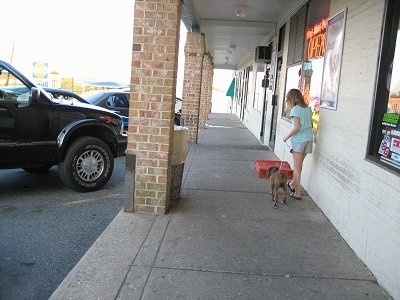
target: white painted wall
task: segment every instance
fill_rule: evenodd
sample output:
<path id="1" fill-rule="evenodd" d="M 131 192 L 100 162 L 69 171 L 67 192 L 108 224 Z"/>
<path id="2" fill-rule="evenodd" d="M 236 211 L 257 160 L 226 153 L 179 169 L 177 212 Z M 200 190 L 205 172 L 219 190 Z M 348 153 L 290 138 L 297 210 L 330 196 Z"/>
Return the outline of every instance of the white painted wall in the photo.
<path id="1" fill-rule="evenodd" d="M 321 109 L 318 135 L 313 154 L 306 158 L 301 184 L 358 256 L 374 274 L 380 284 L 396 299 L 400 299 L 400 176 L 365 160 L 373 102 L 385 1 L 381 0 L 331 0 L 330 16 L 334 15 L 347 7 L 347 17 L 337 111 Z M 291 126 L 286 120 L 278 119 L 277 140 L 281 140 Z M 283 150 L 278 143 L 275 152 L 282 159 L 291 161 L 290 154 L 286 153 L 283 159 Z"/>
<path id="2" fill-rule="evenodd" d="M 247 109 L 245 113 L 243 122 L 246 126 L 254 135 L 257 139 L 260 139 L 260 135 L 262 119 L 262 112 L 254 109 L 251 107 Z"/>
<path id="3" fill-rule="evenodd" d="M 366 160 L 366 155 L 374 96 L 374 90 L 377 73 L 381 33 L 383 23 L 385 0 L 331 0 L 330 17 L 347 8 L 346 27 L 337 111 L 320 109 L 319 129 L 314 146 L 314 153 L 306 158 L 302 175 L 301 185 L 324 213 L 353 250 L 372 272 L 378 281 L 391 295 L 395 300 L 400 298 L 400 176 Z M 278 116 L 276 143 L 274 152 L 282 160 L 292 162 L 292 157 L 280 142 L 290 129 L 292 124 Z M 247 110 L 244 122 L 253 134 L 258 137 L 260 121 L 255 111 Z M 282 111 L 285 72 L 283 72 L 278 111 Z M 286 53 L 283 53 L 284 60 L 282 70 L 286 69 Z M 288 34 L 284 39 L 287 46 Z M 239 117 L 239 110 L 235 112 Z"/>

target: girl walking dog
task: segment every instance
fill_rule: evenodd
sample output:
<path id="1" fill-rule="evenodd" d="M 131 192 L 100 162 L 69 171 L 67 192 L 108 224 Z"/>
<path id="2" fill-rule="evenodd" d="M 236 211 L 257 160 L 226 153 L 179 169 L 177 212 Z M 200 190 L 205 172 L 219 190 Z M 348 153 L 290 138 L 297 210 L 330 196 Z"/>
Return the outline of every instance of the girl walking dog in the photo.
<path id="1" fill-rule="evenodd" d="M 291 148 L 290 152 L 292 153 L 293 161 L 293 177 L 292 181 L 287 183 L 288 187 L 291 192 L 290 196 L 296 200 L 301 200 L 301 196 L 300 192 L 301 188 L 300 184 L 303 161 L 308 153 L 312 153 L 313 147 L 312 116 L 311 108 L 306 104 L 303 96 L 298 89 L 290 89 L 286 96 L 286 104 L 290 112 L 289 116 L 292 123 L 292 128 L 289 132 L 282 140 L 285 142 L 290 139 L 291 143 Z"/>

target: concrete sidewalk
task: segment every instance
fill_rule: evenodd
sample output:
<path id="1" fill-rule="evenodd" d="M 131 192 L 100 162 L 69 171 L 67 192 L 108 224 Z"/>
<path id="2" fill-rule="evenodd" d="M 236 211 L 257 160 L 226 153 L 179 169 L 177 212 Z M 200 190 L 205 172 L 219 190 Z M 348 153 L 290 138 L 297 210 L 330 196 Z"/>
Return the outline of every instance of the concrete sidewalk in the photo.
<path id="1" fill-rule="evenodd" d="M 254 160 L 263 159 L 276 160 L 276 156 L 265 148 L 233 114 L 211 114 L 206 127 L 200 132 L 198 144 L 191 144 L 185 164 L 181 196 L 167 215 L 160 216 L 120 212 L 114 220 L 60 285 L 49 299 L 260 299 L 392 299 L 378 284 L 374 277 L 353 252 L 320 210 L 304 191 L 300 202 L 288 197 L 288 205 L 273 209 L 270 192 L 269 181 L 258 177 L 253 165 Z"/>

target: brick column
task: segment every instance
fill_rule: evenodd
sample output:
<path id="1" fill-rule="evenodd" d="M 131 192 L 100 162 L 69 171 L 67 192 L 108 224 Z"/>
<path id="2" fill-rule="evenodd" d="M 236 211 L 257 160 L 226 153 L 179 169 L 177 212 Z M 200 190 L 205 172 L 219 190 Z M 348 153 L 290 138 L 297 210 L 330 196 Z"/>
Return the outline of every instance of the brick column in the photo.
<path id="1" fill-rule="evenodd" d="M 205 126 L 206 120 L 208 117 L 209 111 L 208 113 L 209 94 L 210 84 L 212 87 L 212 80 L 210 83 L 210 74 L 212 71 L 211 66 L 211 57 L 208 53 L 204 55 L 203 60 L 203 71 L 201 87 L 200 107 L 199 118 L 199 128 L 204 128 Z"/>
<path id="2" fill-rule="evenodd" d="M 169 206 L 171 175 L 171 159 L 174 123 L 174 110 L 180 25 L 181 13 L 181 0 L 170 0 L 166 1 L 152 0 L 135 0 L 131 84 L 129 119 L 129 130 L 128 151 L 126 159 L 125 194 L 125 211 L 132 211 L 144 213 L 165 214 Z"/>
<path id="3" fill-rule="evenodd" d="M 208 91 L 208 95 L 207 100 L 208 98 L 207 105 L 207 120 L 210 113 L 211 113 L 212 105 L 212 98 L 213 80 L 214 70 L 214 66 L 211 56 L 210 65 L 210 70 L 211 70 L 209 74 L 209 80 Z"/>
<path id="4" fill-rule="evenodd" d="M 204 55 L 203 68 L 203 80 L 201 90 L 200 116 L 200 128 L 204 128 L 209 115 L 211 111 L 211 107 L 212 89 L 214 73 L 214 65 L 212 60 L 212 56 L 209 54 Z"/>
<path id="5" fill-rule="evenodd" d="M 199 123 L 200 100 L 201 94 L 201 88 L 203 68 L 203 58 L 205 51 L 205 38 L 204 34 L 197 32 L 188 32 L 185 47 L 185 63 L 184 72 L 183 95 L 182 115 L 184 126 L 189 128 L 188 141 L 192 143 L 197 143 Z"/>

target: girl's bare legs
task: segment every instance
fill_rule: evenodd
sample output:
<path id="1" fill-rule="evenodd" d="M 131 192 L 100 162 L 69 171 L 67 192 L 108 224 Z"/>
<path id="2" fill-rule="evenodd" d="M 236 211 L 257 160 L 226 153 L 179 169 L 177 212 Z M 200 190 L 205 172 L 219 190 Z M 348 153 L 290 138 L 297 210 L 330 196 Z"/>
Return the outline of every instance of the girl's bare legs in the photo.
<path id="1" fill-rule="evenodd" d="M 293 170 L 293 181 L 292 179 L 291 186 L 295 189 L 294 196 L 296 197 L 300 197 L 301 195 L 300 190 L 301 192 L 301 187 L 300 185 L 303 162 L 307 154 L 305 153 L 294 152 L 292 153 L 293 159 L 293 165 L 294 163 Z"/>

